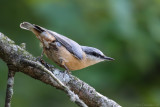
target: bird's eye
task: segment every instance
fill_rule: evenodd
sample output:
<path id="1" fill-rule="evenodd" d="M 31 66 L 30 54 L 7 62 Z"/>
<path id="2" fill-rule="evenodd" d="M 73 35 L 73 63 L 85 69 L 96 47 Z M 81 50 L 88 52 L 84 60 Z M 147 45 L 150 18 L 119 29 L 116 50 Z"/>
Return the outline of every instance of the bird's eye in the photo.
<path id="1" fill-rule="evenodd" d="M 94 52 L 92 52 L 92 55 L 96 57 L 100 57 L 100 55 L 98 53 Z"/>

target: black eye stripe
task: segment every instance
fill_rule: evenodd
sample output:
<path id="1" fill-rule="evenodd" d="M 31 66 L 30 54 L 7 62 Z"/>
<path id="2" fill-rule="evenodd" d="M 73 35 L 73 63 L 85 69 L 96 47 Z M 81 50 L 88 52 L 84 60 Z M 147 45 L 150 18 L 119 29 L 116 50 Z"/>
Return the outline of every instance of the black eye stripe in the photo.
<path id="1" fill-rule="evenodd" d="M 98 58 L 98 57 L 103 58 L 105 57 L 95 52 L 87 52 L 88 55 L 90 55 L 94 56 Z"/>

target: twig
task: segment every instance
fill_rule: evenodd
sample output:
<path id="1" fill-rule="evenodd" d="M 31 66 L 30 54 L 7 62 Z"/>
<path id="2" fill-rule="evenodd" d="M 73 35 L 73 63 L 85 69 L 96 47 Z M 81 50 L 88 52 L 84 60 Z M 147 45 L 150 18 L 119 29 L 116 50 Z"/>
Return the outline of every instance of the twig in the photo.
<path id="1" fill-rule="evenodd" d="M 8 78 L 7 83 L 6 96 L 5 103 L 5 107 L 11 107 L 11 100 L 13 93 L 13 92 L 14 78 L 15 72 L 9 68 L 7 69 L 9 69 L 8 72 Z"/>
<path id="2" fill-rule="evenodd" d="M 30 61 L 32 60 L 23 59 L 21 62 L 26 64 L 27 66 L 31 66 L 38 69 L 42 70 L 44 72 L 48 73 L 60 86 L 66 93 L 67 91 L 67 93 L 70 98 L 72 102 L 74 102 L 81 107 L 89 107 L 80 99 L 78 99 L 80 98 L 65 85 L 50 71 L 44 66 L 42 65 L 38 62 Z"/>

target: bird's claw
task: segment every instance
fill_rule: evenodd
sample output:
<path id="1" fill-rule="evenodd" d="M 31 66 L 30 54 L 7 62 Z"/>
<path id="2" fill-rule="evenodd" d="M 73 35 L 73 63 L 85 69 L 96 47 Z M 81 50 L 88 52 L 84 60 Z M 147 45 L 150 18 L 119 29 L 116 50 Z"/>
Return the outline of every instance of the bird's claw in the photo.
<path id="1" fill-rule="evenodd" d="M 41 56 L 38 56 L 36 59 L 36 61 L 38 61 L 42 63 L 43 62 L 44 62 Z"/>
<path id="2" fill-rule="evenodd" d="M 71 74 L 72 73 L 68 70 L 63 71 L 67 74 Z"/>
<path id="3" fill-rule="evenodd" d="M 38 61 L 48 69 L 48 70 L 53 71 L 54 67 L 54 66 L 49 64 L 43 60 L 41 56 L 40 56 L 36 58 L 36 61 Z"/>

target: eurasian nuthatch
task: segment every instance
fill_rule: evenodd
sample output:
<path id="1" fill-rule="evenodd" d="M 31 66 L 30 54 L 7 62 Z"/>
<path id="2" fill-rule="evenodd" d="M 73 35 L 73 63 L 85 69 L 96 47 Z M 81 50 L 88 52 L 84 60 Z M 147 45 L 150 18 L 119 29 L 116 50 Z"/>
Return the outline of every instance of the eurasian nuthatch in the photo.
<path id="1" fill-rule="evenodd" d="M 82 46 L 77 43 L 74 41 L 62 35 L 52 31 L 44 28 L 37 25 L 31 24 L 27 22 L 24 22 L 20 24 L 20 26 L 21 28 L 32 31 L 41 42 L 43 45 L 43 51 L 47 56 L 50 59 L 56 63 L 60 66 L 64 68 L 68 71 L 78 70 L 84 68 L 102 61 L 109 60 L 113 60 L 113 58 L 105 56 L 101 51 L 95 48 L 86 46 Z"/>

